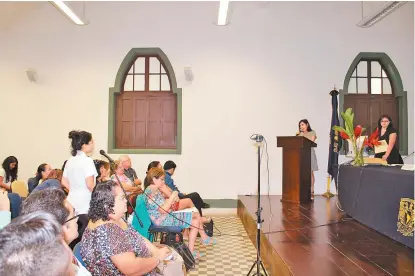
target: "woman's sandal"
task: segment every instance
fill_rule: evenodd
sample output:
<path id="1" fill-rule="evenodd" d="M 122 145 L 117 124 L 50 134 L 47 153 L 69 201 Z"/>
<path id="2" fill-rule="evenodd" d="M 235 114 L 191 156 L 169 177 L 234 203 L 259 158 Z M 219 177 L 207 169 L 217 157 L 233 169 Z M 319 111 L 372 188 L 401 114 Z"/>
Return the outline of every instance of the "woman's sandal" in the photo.
<path id="1" fill-rule="evenodd" d="M 208 237 L 208 238 L 204 240 L 202 239 L 200 240 L 202 245 L 207 245 L 205 246 L 210 245 L 214 245 L 216 244 L 216 240 L 210 237 Z"/>
<path id="2" fill-rule="evenodd" d="M 193 256 L 195 260 L 200 259 L 200 258 L 205 256 L 205 254 L 200 252 L 196 250 L 195 249 L 192 253 Z"/>

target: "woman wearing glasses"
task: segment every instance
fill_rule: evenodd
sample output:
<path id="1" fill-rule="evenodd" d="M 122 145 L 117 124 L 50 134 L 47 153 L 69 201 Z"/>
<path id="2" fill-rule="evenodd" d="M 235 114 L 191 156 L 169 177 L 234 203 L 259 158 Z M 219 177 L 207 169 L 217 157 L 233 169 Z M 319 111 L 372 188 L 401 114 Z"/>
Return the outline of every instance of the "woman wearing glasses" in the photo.
<path id="1" fill-rule="evenodd" d="M 167 247 L 158 248 L 143 237 L 128 224 L 127 224 L 123 218 L 127 208 L 127 201 L 121 187 L 113 181 L 109 181 L 98 184 L 92 194 L 88 216 L 90 220 L 86 230 L 85 230 L 81 244 L 81 255 L 92 275 L 112 275 L 116 276 L 127 275 L 141 275 L 154 276 L 163 275 L 158 271 L 158 267 L 166 258 L 170 256 L 181 262 L 180 267 L 183 261 L 177 254 Z"/>
<path id="2" fill-rule="evenodd" d="M 160 226 L 176 226 L 182 229 L 186 229 L 190 228 L 188 242 L 189 240 L 188 246 L 195 259 L 198 259 L 204 255 L 196 250 L 195 249 L 195 242 L 199 233 L 201 238 L 200 243 L 205 246 L 216 244 L 216 240 L 208 236 L 205 232 L 203 227 L 203 223 L 208 223 L 212 220 L 200 216 L 199 212 L 175 212 L 172 216 L 172 205 L 179 200 L 178 193 L 177 191 L 172 192 L 169 198 L 165 199 L 160 189 L 164 186 L 165 174 L 164 170 L 159 168 L 151 168 L 147 175 L 149 185 L 144 192 L 146 196 L 145 200 L 148 213 L 153 224 Z"/>
<path id="3" fill-rule="evenodd" d="M 388 145 L 386 152 L 383 152 L 375 154 L 375 158 L 381 158 L 387 161 L 388 164 L 404 164 L 403 160 L 396 146 L 397 139 L 397 135 L 396 131 L 393 126 L 391 117 L 387 115 L 383 115 L 379 118 L 378 125 L 378 133 L 379 141 L 385 140 Z"/>

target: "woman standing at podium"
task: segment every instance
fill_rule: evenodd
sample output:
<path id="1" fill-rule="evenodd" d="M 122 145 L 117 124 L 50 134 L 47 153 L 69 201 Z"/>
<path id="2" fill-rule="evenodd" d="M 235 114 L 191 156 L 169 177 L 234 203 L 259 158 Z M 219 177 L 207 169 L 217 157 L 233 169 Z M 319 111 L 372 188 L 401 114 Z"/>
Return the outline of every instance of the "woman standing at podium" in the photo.
<path id="1" fill-rule="evenodd" d="M 382 115 L 379 119 L 378 123 L 379 137 L 379 141 L 385 140 L 388 146 L 386 152 L 375 153 L 375 158 L 381 158 L 387 161 L 388 164 L 404 164 L 403 160 L 396 146 L 397 139 L 397 135 L 396 131 L 393 126 L 391 117 L 387 115 Z"/>
<path id="2" fill-rule="evenodd" d="M 307 138 L 313 142 L 317 139 L 316 132 L 312 130 L 309 123 L 307 119 L 301 119 L 298 125 L 299 127 L 299 133 L 298 131 L 297 136 L 303 136 Z M 318 171 L 318 167 L 316 155 L 314 148 L 311 148 L 311 198 L 314 199 L 314 184 L 315 180 L 314 175 L 314 171 Z"/>

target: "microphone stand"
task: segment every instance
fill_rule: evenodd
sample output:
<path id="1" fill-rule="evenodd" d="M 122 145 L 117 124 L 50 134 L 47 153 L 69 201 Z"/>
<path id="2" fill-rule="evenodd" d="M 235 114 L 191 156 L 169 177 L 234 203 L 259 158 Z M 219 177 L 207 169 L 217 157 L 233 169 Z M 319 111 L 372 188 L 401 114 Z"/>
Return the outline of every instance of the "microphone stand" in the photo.
<path id="1" fill-rule="evenodd" d="M 142 222 L 140 218 L 138 216 L 136 212 L 134 207 L 132 205 L 130 201 L 130 199 L 125 190 L 121 182 L 116 173 L 115 173 L 114 173 L 115 177 L 117 180 L 127 200 L 127 205 L 132 209 L 134 214 L 138 221 L 142 229 L 144 227 Z M 114 170 L 114 172 L 116 171 L 116 166 L 115 162 L 111 159 L 107 157 L 108 160 L 112 169 Z"/>
<path id="2" fill-rule="evenodd" d="M 256 260 L 251 267 L 247 275 L 248 276 L 250 275 L 256 265 L 256 273 L 252 274 L 252 275 L 263 276 L 263 275 L 268 276 L 268 275 L 261 259 L 260 252 L 260 241 L 261 229 L 261 225 L 263 221 L 261 217 L 262 208 L 260 204 L 260 165 L 261 163 L 260 148 L 264 138 L 262 135 L 258 135 L 254 136 L 254 135 L 250 138 L 258 143 L 257 147 L 258 163 L 258 182 L 257 187 L 258 191 L 257 210 L 256 214 L 257 216 L 257 258 Z M 261 273 L 261 267 L 263 268 L 264 274 Z"/>

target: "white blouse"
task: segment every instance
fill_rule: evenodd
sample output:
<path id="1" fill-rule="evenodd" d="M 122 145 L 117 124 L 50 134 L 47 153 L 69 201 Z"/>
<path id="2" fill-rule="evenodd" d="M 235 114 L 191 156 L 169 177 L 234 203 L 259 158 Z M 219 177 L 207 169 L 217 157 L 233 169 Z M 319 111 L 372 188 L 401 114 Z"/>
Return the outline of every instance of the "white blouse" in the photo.
<path id="1" fill-rule="evenodd" d="M 86 182 L 87 177 L 93 176 L 94 182 L 95 183 L 96 176 L 98 175 L 92 158 L 88 157 L 85 153 L 81 151 L 77 151 L 77 155 L 70 158 L 66 164 L 64 170 L 63 176 L 67 178 L 69 183 L 69 193 L 67 199 L 73 206 L 79 214 L 86 214 L 88 213 L 91 197 L 91 192 L 88 188 Z"/>

